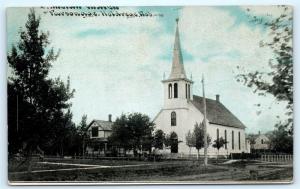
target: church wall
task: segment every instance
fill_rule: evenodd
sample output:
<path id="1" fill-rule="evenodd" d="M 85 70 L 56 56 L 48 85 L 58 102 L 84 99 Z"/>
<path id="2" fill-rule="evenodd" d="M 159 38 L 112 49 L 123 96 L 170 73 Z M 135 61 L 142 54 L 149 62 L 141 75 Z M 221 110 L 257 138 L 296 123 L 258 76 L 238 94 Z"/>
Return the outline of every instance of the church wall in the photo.
<path id="1" fill-rule="evenodd" d="M 153 122 L 156 124 L 156 129 L 160 129 L 164 131 L 166 134 L 170 134 L 171 132 L 175 132 L 178 136 L 178 141 L 183 141 L 178 144 L 178 149 L 180 153 L 189 153 L 189 149 L 187 145 L 186 147 L 186 142 L 185 137 L 189 130 L 193 133 L 194 126 L 196 122 L 199 123 L 203 120 L 203 116 L 200 111 L 197 110 L 191 103 L 187 103 L 188 108 L 184 108 L 178 109 L 180 108 L 168 109 L 163 109 Z M 176 116 L 177 122 L 176 126 L 171 126 L 171 114 L 172 110 L 176 112 Z"/>
<path id="2" fill-rule="evenodd" d="M 189 130 L 193 133 L 194 126 L 196 122 L 198 123 L 202 122 L 203 118 L 203 114 L 190 103 L 188 103 L 188 108 L 184 109 L 163 109 L 154 121 L 156 125 L 156 129 L 162 129 L 167 135 L 174 131 L 178 136 L 178 141 L 181 141 L 178 146 L 178 153 L 189 154 L 190 148 L 186 145 L 186 141 L 185 137 Z M 231 153 L 239 153 L 243 152 L 247 153 L 245 137 L 245 133 L 244 129 L 237 128 L 224 126 L 215 124 L 208 124 L 207 128 L 207 132 L 211 139 L 211 143 L 208 148 L 208 154 L 214 156 L 212 155 L 217 155 L 217 149 L 213 148 L 212 145 L 213 141 L 217 139 L 217 129 L 219 129 L 219 137 L 226 138 L 224 133 L 226 129 L 227 132 L 227 141 L 229 142 L 227 145 L 227 149 L 223 148 L 220 149 L 219 152 L 220 155 L 228 155 Z M 171 126 L 171 114 L 172 110 L 176 112 L 177 122 L 176 126 Z M 232 149 L 232 131 L 234 131 L 234 149 Z M 238 139 L 238 132 L 240 132 L 240 137 L 241 147 L 239 150 Z M 192 148 L 191 151 L 192 154 L 197 154 L 197 150 L 194 148 Z M 204 149 L 200 149 L 200 154 L 204 154 Z"/>
<path id="3" fill-rule="evenodd" d="M 213 154 L 217 155 L 217 149 L 213 148 L 212 145 L 217 138 L 217 129 L 219 129 L 219 138 L 221 138 L 225 139 L 225 129 L 227 132 L 227 141 L 228 141 L 227 145 L 227 149 L 223 148 L 220 148 L 219 153 L 219 154 L 226 155 L 232 153 L 238 153 L 247 152 L 246 146 L 245 131 L 244 129 L 231 127 L 214 124 L 209 124 L 208 129 L 208 133 L 211 138 L 211 143 L 208 150 L 210 154 Z M 234 149 L 232 149 L 232 130 L 234 133 Z M 240 150 L 239 147 L 239 141 L 238 134 L 240 131 Z"/>

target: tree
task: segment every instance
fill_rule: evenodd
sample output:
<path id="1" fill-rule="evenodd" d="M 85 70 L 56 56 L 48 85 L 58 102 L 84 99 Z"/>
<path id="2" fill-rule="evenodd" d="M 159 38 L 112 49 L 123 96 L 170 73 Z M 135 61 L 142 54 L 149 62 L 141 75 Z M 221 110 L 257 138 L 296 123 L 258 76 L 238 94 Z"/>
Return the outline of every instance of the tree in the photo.
<path id="1" fill-rule="evenodd" d="M 128 115 L 123 114 L 119 117 L 118 117 L 113 125 L 112 129 L 112 133 L 110 137 L 109 136 L 109 141 L 111 141 L 113 145 L 123 148 L 125 152 L 132 149 L 136 155 L 138 150 L 141 151 L 146 150 L 151 151 L 152 143 L 152 133 L 154 129 L 154 124 L 147 115 L 146 115 L 139 113 L 133 113 Z"/>
<path id="2" fill-rule="evenodd" d="M 270 137 L 270 148 L 274 151 L 278 153 L 285 153 L 292 154 L 293 152 L 293 137 L 291 136 L 283 125 L 278 125 L 274 131 L 269 135 Z"/>
<path id="3" fill-rule="evenodd" d="M 186 144 L 189 148 L 189 155 L 191 155 L 191 148 L 195 146 L 195 136 L 191 133 L 190 129 L 186 135 Z"/>
<path id="4" fill-rule="evenodd" d="M 202 123 L 199 125 L 197 122 L 194 126 L 194 129 L 193 133 L 195 140 L 194 138 L 195 142 L 195 147 L 197 150 L 197 159 L 199 159 L 200 153 L 199 155 L 200 148 L 201 150 L 204 146 L 204 124 Z M 211 139 L 209 135 L 207 133 L 207 146 L 209 146 L 211 142 Z"/>
<path id="5" fill-rule="evenodd" d="M 265 40 L 260 42 L 260 47 L 268 47 L 273 51 L 274 55 L 273 57 L 270 57 L 269 64 L 271 71 L 267 72 L 259 71 L 249 71 L 245 73 L 237 75 L 237 80 L 241 82 L 245 85 L 249 87 L 254 89 L 254 93 L 258 93 L 258 95 L 263 95 L 270 94 L 274 96 L 277 101 L 283 101 L 287 102 L 286 111 L 287 119 L 278 123 L 277 126 L 282 125 L 288 130 L 288 134 L 292 136 L 293 130 L 293 56 L 292 37 L 293 33 L 292 26 L 292 16 L 293 16 L 292 12 L 291 7 L 287 6 L 278 6 L 278 9 L 282 9 L 282 14 L 277 17 L 272 16 L 267 18 L 263 17 L 255 16 L 250 16 L 252 22 L 261 26 L 265 27 L 269 33 L 269 38 Z M 251 13 L 251 9 L 248 9 L 249 13 Z"/>
<path id="6" fill-rule="evenodd" d="M 127 123 L 132 133 L 133 149 L 134 151 L 139 150 L 141 151 L 146 150 L 151 151 L 152 141 L 151 142 L 152 137 L 152 133 L 154 129 L 154 124 L 147 115 L 139 113 L 133 113 L 128 115 L 128 123 Z"/>
<path id="7" fill-rule="evenodd" d="M 108 139 L 110 143 L 114 146 L 118 148 L 123 148 L 125 154 L 126 156 L 126 151 L 132 149 L 132 143 L 133 145 L 132 136 L 133 133 L 132 133 L 128 125 L 128 119 L 126 115 L 124 114 L 123 114 L 119 117 L 117 117 L 112 127 L 112 133 L 110 137 Z"/>
<path id="8" fill-rule="evenodd" d="M 19 42 L 15 45 L 13 45 L 7 57 L 9 66 L 12 71 L 11 76 L 8 80 L 8 105 L 9 149 L 9 153 L 15 153 L 21 148 L 23 153 L 28 157 L 37 149 L 49 149 L 48 153 L 58 141 L 59 138 L 62 145 L 62 138 L 65 130 L 72 127 L 72 114 L 68 111 L 71 106 L 69 100 L 73 97 L 74 91 L 70 87 L 70 79 L 68 78 L 66 85 L 60 78 L 50 79 L 48 74 L 53 62 L 57 59 L 59 53 L 55 52 L 53 48 L 49 47 L 49 34 L 39 30 L 40 18 L 36 16 L 34 9 L 30 9 L 25 27 L 25 30 L 21 29 Z M 13 147 L 15 144 L 17 148 Z"/>
<path id="9" fill-rule="evenodd" d="M 165 142 L 165 134 L 162 130 L 158 129 L 160 130 L 156 130 L 154 134 L 154 140 L 153 145 L 155 149 L 163 149 L 163 146 Z"/>
<path id="10" fill-rule="evenodd" d="M 254 146 L 256 142 L 255 139 L 256 141 L 256 135 L 254 134 L 249 134 L 247 138 L 249 139 L 250 145 L 250 149 L 253 150 L 254 148 Z"/>
<path id="11" fill-rule="evenodd" d="M 217 153 L 218 151 L 217 156 L 217 162 L 218 164 L 219 149 L 225 146 L 226 143 L 229 143 L 224 139 L 222 138 L 224 137 L 221 137 L 215 140 L 214 141 L 213 145 L 212 146 L 217 149 Z"/>
<path id="12" fill-rule="evenodd" d="M 81 148 L 81 152 L 83 157 L 84 157 L 85 151 L 85 141 L 87 138 L 87 126 L 88 128 L 87 119 L 87 115 L 85 115 L 87 114 L 83 115 L 79 124 L 77 128 L 77 131 L 80 137 L 81 145 L 80 144 Z"/>

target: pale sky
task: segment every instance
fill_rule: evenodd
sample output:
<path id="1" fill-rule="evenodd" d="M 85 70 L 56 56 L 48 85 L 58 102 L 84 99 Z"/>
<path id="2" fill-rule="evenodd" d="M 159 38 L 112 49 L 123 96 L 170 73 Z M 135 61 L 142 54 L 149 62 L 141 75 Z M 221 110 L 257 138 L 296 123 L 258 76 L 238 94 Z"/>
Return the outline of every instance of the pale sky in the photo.
<path id="1" fill-rule="evenodd" d="M 240 71 L 237 66 L 250 70 L 269 71 L 268 60 L 274 56 L 268 48 L 259 48 L 259 42 L 268 37 L 268 31 L 260 26 L 251 24 L 247 16 L 246 7 L 228 6 L 230 7 L 120 7 L 119 12 L 137 12 L 141 10 L 164 16 L 130 18 L 124 17 L 97 17 L 85 18 L 78 16 L 51 16 L 46 9 L 36 9 L 37 13 L 41 15 L 41 27 L 43 31 L 49 31 L 50 35 L 51 46 L 61 50 L 58 60 L 54 63 L 50 73 L 50 77 L 60 77 L 65 80 L 70 76 L 72 88 L 76 90 L 72 103 L 73 121 L 78 124 L 83 114 L 87 114 L 88 120 L 97 119 L 107 120 L 108 114 L 112 114 L 114 119 L 122 113 L 141 112 L 147 114 L 153 119 L 163 105 L 163 86 L 161 82 L 164 72 L 168 77 L 171 70 L 172 53 L 175 31 L 175 18 L 179 18 L 179 29 L 185 69 L 188 77 L 192 74 L 194 84 L 193 89 L 195 95 L 202 95 L 201 78 L 203 73 L 206 80 L 206 97 L 214 99 L 216 94 L 220 94 L 220 101 L 245 124 L 248 132 L 268 131 L 273 129 L 274 125 L 280 118 L 284 118 L 285 103 L 277 103 L 271 95 L 265 96 L 259 96 L 253 93 L 251 89 L 237 82 L 235 77 Z M 19 39 L 18 30 L 25 25 L 29 8 L 12 8 L 7 10 L 7 22 L 8 48 Z M 281 9 L 270 6 L 250 7 L 252 14 L 269 17 L 280 15 Z M 254 106 L 261 103 L 260 107 Z"/>

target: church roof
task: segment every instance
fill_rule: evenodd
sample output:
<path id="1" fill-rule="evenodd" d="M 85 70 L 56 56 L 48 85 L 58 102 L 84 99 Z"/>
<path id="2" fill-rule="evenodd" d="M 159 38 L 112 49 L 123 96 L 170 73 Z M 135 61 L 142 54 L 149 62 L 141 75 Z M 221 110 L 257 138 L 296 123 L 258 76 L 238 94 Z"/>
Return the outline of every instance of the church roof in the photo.
<path id="1" fill-rule="evenodd" d="M 179 32 L 178 25 L 178 19 L 176 19 L 177 24 L 176 25 L 175 41 L 174 44 L 173 53 L 172 68 L 171 73 L 168 79 L 186 78 L 185 69 L 184 71 L 183 59 L 180 44 Z"/>
<path id="2" fill-rule="evenodd" d="M 88 129 L 93 123 L 97 123 L 95 124 L 100 127 L 104 130 L 109 131 L 113 130 L 112 129 L 113 122 L 101 120 L 94 120 L 89 124 Z"/>
<path id="3" fill-rule="evenodd" d="M 206 102 L 207 118 L 208 119 L 210 123 L 221 125 L 238 128 L 245 128 L 245 125 L 231 112 L 220 102 L 218 101 L 206 98 Z M 204 110 L 203 103 L 203 97 L 193 95 L 193 99 L 192 102 L 197 109 L 202 113 L 204 113 L 203 108 Z"/>

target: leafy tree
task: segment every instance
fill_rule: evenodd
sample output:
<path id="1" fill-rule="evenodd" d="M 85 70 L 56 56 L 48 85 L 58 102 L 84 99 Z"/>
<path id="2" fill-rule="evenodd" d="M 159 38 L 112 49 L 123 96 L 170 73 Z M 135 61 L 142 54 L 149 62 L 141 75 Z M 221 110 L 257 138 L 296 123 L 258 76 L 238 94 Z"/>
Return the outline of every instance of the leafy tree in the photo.
<path id="1" fill-rule="evenodd" d="M 139 113 L 133 113 L 128 115 L 128 125 L 132 133 L 133 147 L 133 149 L 134 151 L 139 150 L 146 150 L 151 151 L 151 143 L 152 133 L 154 129 L 154 124 L 147 115 Z"/>
<path id="2" fill-rule="evenodd" d="M 194 145 L 195 143 L 195 147 L 197 150 L 197 157 L 199 160 L 199 155 L 200 155 L 199 153 L 200 149 L 204 148 L 204 124 L 202 123 L 199 125 L 197 122 L 194 126 L 194 130 L 193 133 L 195 142 Z M 209 146 L 211 142 L 211 139 L 207 133 L 207 146 Z"/>
<path id="3" fill-rule="evenodd" d="M 142 151 L 143 150 L 147 150 L 151 151 L 152 141 L 152 133 L 154 129 L 154 124 L 147 115 L 146 115 L 139 113 L 133 113 L 128 115 L 123 114 L 119 117 L 118 117 L 113 125 L 112 130 L 112 134 L 109 138 L 109 141 L 111 141 L 113 145 L 123 148 L 125 152 L 132 149 L 136 155 L 137 151 L 138 150 Z"/>
<path id="4" fill-rule="evenodd" d="M 281 153 L 286 153 L 290 154 L 293 153 L 293 137 L 291 136 L 283 125 L 278 125 L 274 131 L 269 135 L 270 137 L 270 147 L 273 151 Z"/>
<path id="5" fill-rule="evenodd" d="M 80 138 L 81 143 L 80 147 L 81 145 L 81 152 L 83 157 L 84 157 L 85 151 L 85 141 L 87 138 L 87 126 L 88 128 L 87 119 L 87 115 L 83 115 L 79 124 L 77 128 L 77 131 Z"/>
<path id="6" fill-rule="evenodd" d="M 165 142 L 165 134 L 162 130 L 158 129 L 160 130 L 156 130 L 154 134 L 154 140 L 153 145 L 155 149 L 163 149 L 163 146 Z"/>
<path id="7" fill-rule="evenodd" d="M 123 148 L 125 154 L 126 156 L 126 151 L 132 149 L 133 140 L 132 139 L 132 133 L 128 125 L 128 119 L 126 115 L 124 114 L 123 114 L 119 117 L 117 117 L 112 127 L 112 133 L 110 137 L 108 139 L 110 143 L 118 148 Z"/>
<path id="8" fill-rule="evenodd" d="M 186 135 L 186 144 L 189 148 L 189 155 L 191 155 L 191 148 L 194 147 L 195 147 L 195 141 L 196 143 L 195 138 L 195 136 L 191 133 L 190 129 Z"/>
<path id="9" fill-rule="evenodd" d="M 225 146 L 226 143 L 229 143 L 224 139 L 222 138 L 224 137 L 221 137 L 215 140 L 214 141 L 214 142 L 212 146 L 217 149 L 218 154 L 217 155 L 217 162 L 218 164 L 219 149 Z"/>
<path id="10" fill-rule="evenodd" d="M 11 76 L 8 80 L 8 105 L 9 149 L 9 153 L 16 153 L 21 147 L 23 152 L 29 156 L 38 148 L 51 150 L 59 140 L 61 145 L 63 144 L 62 140 L 65 129 L 72 127 L 72 114 L 68 111 L 71 106 L 69 99 L 73 97 L 74 91 L 70 89 L 70 81 L 69 77 L 66 84 L 58 78 L 54 79 L 49 78 L 48 74 L 52 64 L 57 58 L 59 53 L 55 52 L 53 48 L 49 47 L 49 34 L 39 30 L 40 18 L 36 16 L 34 9 L 30 9 L 25 27 L 25 30 L 21 29 L 20 34 L 20 41 L 13 45 L 7 57 L 9 66 L 12 71 Z"/>
<path id="11" fill-rule="evenodd" d="M 293 56 L 292 37 L 293 33 L 292 26 L 292 12 L 291 7 L 287 6 L 278 6 L 278 8 L 282 10 L 282 14 L 277 17 L 272 16 L 268 17 L 250 16 L 251 22 L 265 27 L 269 33 L 269 37 L 260 43 L 260 47 L 265 47 L 270 48 L 273 52 L 275 56 L 271 57 L 270 56 L 269 65 L 271 71 L 267 72 L 261 71 L 248 72 L 241 74 L 237 75 L 237 80 L 243 82 L 243 84 L 251 88 L 253 88 L 255 93 L 258 93 L 258 95 L 263 95 L 270 94 L 274 96 L 277 101 L 283 101 L 287 102 L 286 111 L 287 119 L 277 124 L 285 127 L 289 132 L 288 134 L 292 135 L 293 131 Z M 251 13 L 251 9 L 247 10 Z"/>
<path id="12" fill-rule="evenodd" d="M 165 140 L 164 143 L 166 147 L 170 147 L 172 142 L 171 143 L 171 138 L 170 134 L 166 134 L 165 136 Z"/>
<path id="13" fill-rule="evenodd" d="M 250 149 L 253 150 L 254 148 L 254 146 L 256 142 L 255 143 L 256 137 L 256 135 L 254 134 L 249 134 L 248 137 L 247 137 L 250 143 Z"/>

